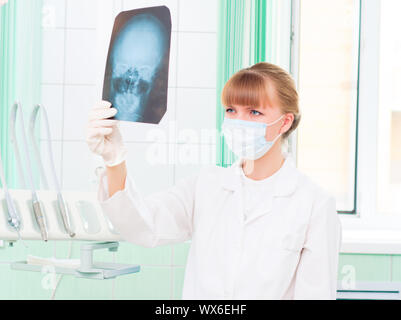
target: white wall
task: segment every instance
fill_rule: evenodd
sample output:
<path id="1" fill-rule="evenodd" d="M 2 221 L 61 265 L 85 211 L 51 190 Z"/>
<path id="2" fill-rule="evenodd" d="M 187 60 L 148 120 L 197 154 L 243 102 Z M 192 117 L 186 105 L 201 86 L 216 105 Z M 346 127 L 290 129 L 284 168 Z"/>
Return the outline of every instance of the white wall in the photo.
<path id="1" fill-rule="evenodd" d="M 172 34 L 170 58 L 168 98 L 168 111 L 159 125 L 153 125 L 134 123 L 121 123 L 120 128 L 129 151 L 127 164 L 129 172 L 144 193 L 159 190 L 173 184 L 179 178 L 196 171 L 201 164 L 184 164 L 179 162 L 188 150 L 202 150 L 202 155 L 209 153 L 209 163 L 214 163 L 215 140 L 198 141 L 188 144 L 180 143 L 180 131 L 186 128 L 195 129 L 198 134 L 203 129 L 215 129 L 216 99 L 216 54 L 217 4 L 216 0 L 167 0 L 163 1 L 125 0 L 44 0 L 43 41 L 42 103 L 47 107 L 52 125 L 52 141 L 58 168 L 61 175 L 64 189 L 85 190 L 96 190 L 95 168 L 102 164 L 99 158 L 90 153 L 85 142 L 85 127 L 88 113 L 96 101 L 101 99 L 101 88 L 109 39 L 114 18 L 120 11 L 149 6 L 166 5 L 170 9 L 172 17 Z M 169 152 L 164 163 L 154 165 L 150 163 L 147 154 L 156 148 L 148 134 L 155 129 L 161 129 L 166 134 L 167 140 L 158 144 Z"/>

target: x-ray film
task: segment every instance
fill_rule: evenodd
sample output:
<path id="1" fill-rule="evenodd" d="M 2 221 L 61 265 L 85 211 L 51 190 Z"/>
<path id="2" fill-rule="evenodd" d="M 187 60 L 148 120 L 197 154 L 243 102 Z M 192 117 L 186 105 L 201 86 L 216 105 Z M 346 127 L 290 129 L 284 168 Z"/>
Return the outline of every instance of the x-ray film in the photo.
<path id="1" fill-rule="evenodd" d="M 167 97 L 171 31 L 171 17 L 169 9 L 165 6 L 158 6 L 120 12 L 115 20 L 110 43 L 106 65 L 102 99 L 110 102 L 119 111 L 114 118 L 118 120 L 151 123 L 159 123 L 167 109 Z"/>

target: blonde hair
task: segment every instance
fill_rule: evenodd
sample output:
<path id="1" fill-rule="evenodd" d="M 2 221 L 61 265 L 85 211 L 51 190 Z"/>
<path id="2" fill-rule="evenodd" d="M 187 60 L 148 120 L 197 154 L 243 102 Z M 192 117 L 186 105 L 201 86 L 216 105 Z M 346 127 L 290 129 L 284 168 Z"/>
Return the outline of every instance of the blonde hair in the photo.
<path id="1" fill-rule="evenodd" d="M 237 72 L 228 80 L 223 89 L 221 99 L 223 106 L 231 106 L 233 105 L 266 107 L 266 104 L 272 105 L 272 94 L 276 94 L 279 100 L 279 107 L 283 113 L 291 113 L 295 116 L 290 128 L 281 137 L 285 139 L 296 129 L 300 121 L 301 116 L 298 103 L 298 95 L 294 81 L 290 74 L 283 69 L 276 65 L 265 62 L 261 62 L 249 67 L 241 70 Z"/>

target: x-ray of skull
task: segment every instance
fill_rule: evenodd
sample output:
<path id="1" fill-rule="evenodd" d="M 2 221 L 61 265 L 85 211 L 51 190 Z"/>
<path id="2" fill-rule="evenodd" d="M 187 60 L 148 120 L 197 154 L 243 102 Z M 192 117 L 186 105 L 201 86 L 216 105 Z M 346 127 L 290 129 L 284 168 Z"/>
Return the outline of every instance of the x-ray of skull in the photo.
<path id="1" fill-rule="evenodd" d="M 119 120 L 150 123 L 159 123 L 167 109 L 167 100 L 168 78 L 171 34 L 171 17 L 169 9 L 165 6 L 158 6 L 120 12 L 115 20 L 110 42 L 103 86 L 103 99 L 111 102 L 118 112 L 114 118 Z"/>

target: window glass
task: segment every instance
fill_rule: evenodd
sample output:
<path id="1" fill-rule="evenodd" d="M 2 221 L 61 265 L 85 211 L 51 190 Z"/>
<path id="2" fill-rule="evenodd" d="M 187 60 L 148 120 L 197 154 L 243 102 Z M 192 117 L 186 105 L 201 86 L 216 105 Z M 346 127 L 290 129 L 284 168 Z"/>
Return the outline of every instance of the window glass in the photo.
<path id="1" fill-rule="evenodd" d="M 380 50 L 379 73 L 379 98 L 378 121 L 377 181 L 378 211 L 380 214 L 401 216 L 401 59 L 401 36 L 399 32 L 401 29 L 401 21 L 399 17 L 399 13 L 401 9 L 401 1 L 396 0 L 381 1 L 380 22 Z"/>
<path id="2" fill-rule="evenodd" d="M 310 0 L 302 0 L 300 10 L 300 42 L 299 85 L 300 105 L 302 116 L 297 135 L 297 164 L 299 169 L 332 194 L 336 196 L 337 202 L 337 211 L 353 212 L 354 206 L 356 134 L 357 87 L 358 83 L 359 27 L 359 0 L 340 0 L 332 1 Z"/>

